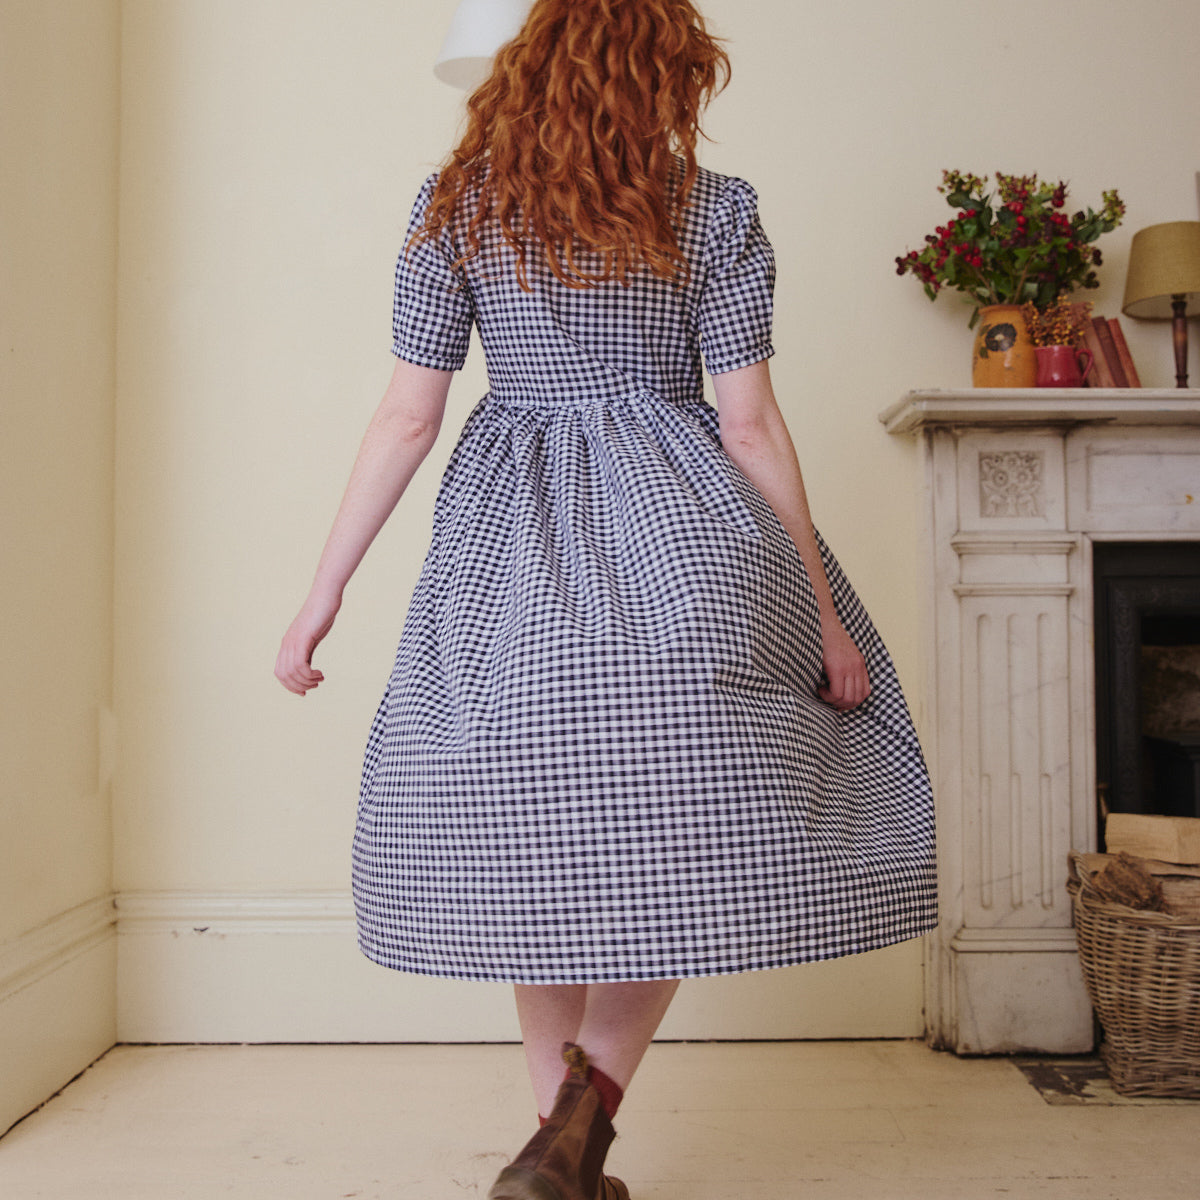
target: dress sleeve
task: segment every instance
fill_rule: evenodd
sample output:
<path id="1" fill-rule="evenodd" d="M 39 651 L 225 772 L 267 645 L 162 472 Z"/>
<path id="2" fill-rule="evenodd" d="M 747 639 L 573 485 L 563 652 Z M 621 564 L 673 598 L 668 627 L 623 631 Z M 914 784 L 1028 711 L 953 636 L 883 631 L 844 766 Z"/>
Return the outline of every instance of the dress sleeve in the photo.
<path id="1" fill-rule="evenodd" d="M 463 366 L 468 352 L 473 315 L 473 305 L 462 273 L 453 269 L 454 255 L 447 240 L 443 237 L 410 245 L 411 237 L 421 225 L 436 184 L 436 174 L 426 180 L 413 207 L 406 237 L 396 265 L 393 313 L 393 354 L 417 365 L 442 370 L 458 370 Z"/>
<path id="2" fill-rule="evenodd" d="M 716 375 L 750 365 L 775 354 L 771 340 L 775 267 L 773 250 L 758 218 L 756 191 L 742 179 L 731 179 L 715 205 L 708 232 L 705 254 L 705 276 L 699 301 L 698 318 L 702 349 L 708 373 Z"/>

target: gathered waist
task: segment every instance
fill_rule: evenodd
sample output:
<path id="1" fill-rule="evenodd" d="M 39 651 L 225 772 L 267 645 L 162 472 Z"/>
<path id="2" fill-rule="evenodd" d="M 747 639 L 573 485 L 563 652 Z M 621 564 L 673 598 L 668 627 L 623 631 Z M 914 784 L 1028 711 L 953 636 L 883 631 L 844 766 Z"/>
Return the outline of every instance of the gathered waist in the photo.
<path id="1" fill-rule="evenodd" d="M 641 386 L 627 389 L 606 391 L 565 389 L 552 395 L 529 393 L 506 389 L 490 389 L 480 403 L 494 403 L 505 407 L 549 410 L 558 409 L 576 409 L 625 403 L 652 402 L 684 407 L 705 403 L 702 392 L 686 396 L 669 396 Z"/>

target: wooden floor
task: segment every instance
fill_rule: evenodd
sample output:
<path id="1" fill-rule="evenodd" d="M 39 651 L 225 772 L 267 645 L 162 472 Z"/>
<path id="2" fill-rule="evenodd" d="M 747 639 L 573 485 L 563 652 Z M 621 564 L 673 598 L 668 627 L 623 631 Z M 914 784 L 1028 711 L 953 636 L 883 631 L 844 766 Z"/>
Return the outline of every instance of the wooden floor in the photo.
<path id="1" fill-rule="evenodd" d="M 993 1196 L 1016 1200 L 1194 1200 L 1200 1192 L 1200 1102 L 1140 1103 L 1046 1099 L 1014 1062 L 998 1059 L 963 1060 L 932 1052 L 916 1041 L 655 1045 L 620 1112 L 608 1169 L 627 1180 L 634 1200 L 977 1200 Z M 482 1200 L 495 1175 L 533 1130 L 534 1114 L 518 1046 L 288 1046 L 118 1047 L 0 1141 L 0 1196 L 13 1200 Z"/>

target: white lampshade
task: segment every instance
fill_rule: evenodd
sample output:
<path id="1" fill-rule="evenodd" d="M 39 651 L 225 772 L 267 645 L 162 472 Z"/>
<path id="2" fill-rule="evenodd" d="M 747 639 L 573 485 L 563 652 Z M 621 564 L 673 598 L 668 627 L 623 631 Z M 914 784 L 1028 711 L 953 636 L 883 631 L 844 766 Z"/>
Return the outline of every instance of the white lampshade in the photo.
<path id="1" fill-rule="evenodd" d="M 531 7 L 532 0 L 460 0 L 434 68 L 437 79 L 471 92 L 486 79 L 492 68 L 494 56 L 498 49 L 518 34 Z"/>

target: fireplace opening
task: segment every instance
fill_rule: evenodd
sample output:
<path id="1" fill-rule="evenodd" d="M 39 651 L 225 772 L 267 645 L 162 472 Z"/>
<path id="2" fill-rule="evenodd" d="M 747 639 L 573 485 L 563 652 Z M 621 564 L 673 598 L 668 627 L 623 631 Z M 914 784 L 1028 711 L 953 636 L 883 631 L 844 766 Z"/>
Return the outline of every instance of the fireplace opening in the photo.
<path id="1" fill-rule="evenodd" d="M 1200 817 L 1200 542 L 1110 543 L 1096 542 L 1094 546 L 1095 637 L 1098 794 L 1102 810 Z"/>

